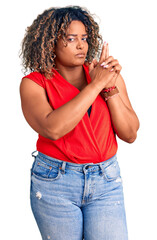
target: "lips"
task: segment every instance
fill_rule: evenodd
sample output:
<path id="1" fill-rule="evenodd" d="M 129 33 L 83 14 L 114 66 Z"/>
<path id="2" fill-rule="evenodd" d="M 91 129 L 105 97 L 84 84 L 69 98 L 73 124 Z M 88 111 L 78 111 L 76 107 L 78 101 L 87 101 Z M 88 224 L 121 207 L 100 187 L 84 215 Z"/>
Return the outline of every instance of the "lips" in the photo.
<path id="1" fill-rule="evenodd" d="M 74 56 L 78 57 L 82 58 L 85 57 L 85 53 L 79 53 Z"/>

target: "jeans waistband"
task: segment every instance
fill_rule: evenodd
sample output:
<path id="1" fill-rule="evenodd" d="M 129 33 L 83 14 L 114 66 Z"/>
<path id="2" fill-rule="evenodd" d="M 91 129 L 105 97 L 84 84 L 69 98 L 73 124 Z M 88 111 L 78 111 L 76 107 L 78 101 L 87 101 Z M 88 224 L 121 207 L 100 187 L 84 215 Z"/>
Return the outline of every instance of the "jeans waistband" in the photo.
<path id="1" fill-rule="evenodd" d="M 33 154 L 37 151 L 34 151 L 32 154 L 33 157 L 40 157 L 38 158 L 46 162 L 51 165 L 59 166 L 64 173 L 65 169 L 65 168 L 72 169 L 76 171 L 83 172 L 85 172 L 88 168 L 88 171 L 99 171 L 101 169 L 103 174 L 104 171 L 104 168 L 108 167 L 111 163 L 117 160 L 117 155 L 115 155 L 109 159 L 103 162 L 97 163 L 89 163 L 81 164 L 73 163 L 65 161 L 59 159 L 53 158 L 44 154 L 40 152 L 36 155 Z"/>

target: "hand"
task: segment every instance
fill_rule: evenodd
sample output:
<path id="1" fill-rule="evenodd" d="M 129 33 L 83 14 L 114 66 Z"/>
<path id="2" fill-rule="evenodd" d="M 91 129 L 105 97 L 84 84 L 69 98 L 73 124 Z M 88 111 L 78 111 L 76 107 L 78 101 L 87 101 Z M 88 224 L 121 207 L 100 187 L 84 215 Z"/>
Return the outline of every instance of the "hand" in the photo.
<path id="1" fill-rule="evenodd" d="M 98 62 L 96 61 L 98 60 L 94 59 L 93 60 L 91 63 L 87 62 L 85 62 L 85 65 L 88 66 L 89 70 L 89 73 L 96 67 L 98 63 L 102 63 L 106 60 L 106 58 L 110 57 L 109 56 L 109 53 L 108 44 L 105 43 L 107 42 L 104 42 L 100 58 L 100 61 Z"/>
<path id="2" fill-rule="evenodd" d="M 94 83 L 100 91 L 101 92 L 103 88 L 107 88 L 111 87 L 115 85 L 115 80 L 117 77 L 117 73 L 114 71 L 108 70 L 110 69 L 105 68 L 99 63 L 98 62 L 97 66 L 90 71 L 91 83 Z"/>
<path id="3" fill-rule="evenodd" d="M 101 55 L 100 58 L 99 64 L 100 62 L 101 64 L 101 66 L 108 69 L 110 71 L 115 71 L 116 75 L 115 75 L 113 80 L 112 83 L 113 81 L 115 86 L 116 82 L 118 75 L 119 75 L 122 68 L 118 61 L 118 60 L 115 59 L 111 56 L 109 56 L 109 50 L 108 43 L 104 42 Z M 113 86 L 110 82 L 110 86 L 108 86 L 109 87 Z M 106 87 L 107 89 L 107 85 Z"/>
<path id="4" fill-rule="evenodd" d="M 109 50 L 108 43 L 105 42 L 103 45 L 103 46 L 101 54 L 99 63 L 98 62 L 94 59 L 91 64 L 87 63 L 85 64 L 89 66 L 89 73 L 92 73 L 92 71 L 98 64 L 100 64 L 100 66 L 107 69 L 112 72 L 113 70 L 116 73 L 116 75 L 115 73 L 112 80 L 111 78 L 111 81 L 106 84 L 105 88 L 107 88 L 111 87 L 116 84 L 116 82 L 118 75 L 119 75 L 122 68 L 119 63 L 117 59 L 116 61 L 112 56 L 109 56 Z"/>
<path id="5" fill-rule="evenodd" d="M 90 63 L 86 61 L 85 63 L 86 67 L 87 65 L 89 69 L 89 73 L 96 67 L 98 63 L 96 59 L 92 59 L 94 60 Z"/>

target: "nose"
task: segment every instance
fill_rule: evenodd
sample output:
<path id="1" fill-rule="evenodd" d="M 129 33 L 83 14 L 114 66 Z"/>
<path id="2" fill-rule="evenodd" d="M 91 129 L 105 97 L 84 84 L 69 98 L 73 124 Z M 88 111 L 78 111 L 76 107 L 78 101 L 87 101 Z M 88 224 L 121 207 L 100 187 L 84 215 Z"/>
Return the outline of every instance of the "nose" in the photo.
<path id="1" fill-rule="evenodd" d="M 77 46 L 76 45 L 77 49 L 83 49 L 84 47 L 83 43 L 81 39 L 78 39 Z"/>

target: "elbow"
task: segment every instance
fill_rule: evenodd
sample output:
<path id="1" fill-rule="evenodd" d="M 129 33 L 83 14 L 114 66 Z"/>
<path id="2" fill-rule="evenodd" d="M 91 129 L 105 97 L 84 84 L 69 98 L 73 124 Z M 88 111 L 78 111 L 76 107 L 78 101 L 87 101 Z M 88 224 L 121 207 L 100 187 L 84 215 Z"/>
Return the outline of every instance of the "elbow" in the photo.
<path id="1" fill-rule="evenodd" d="M 136 140 L 137 136 L 130 138 L 128 138 L 126 142 L 130 144 L 134 142 Z"/>
<path id="2" fill-rule="evenodd" d="M 134 142 L 136 140 L 137 136 L 137 132 L 140 126 L 139 120 L 137 124 L 137 125 L 135 129 L 136 130 L 132 130 L 127 140 L 127 143 L 131 143 L 130 144 Z"/>
<path id="3" fill-rule="evenodd" d="M 126 136 L 123 140 L 128 143 L 130 144 L 134 142 L 136 140 L 137 136 L 137 132 L 132 132 L 130 135 Z"/>
<path id="4" fill-rule="evenodd" d="M 128 129 L 121 131 L 119 135 L 117 134 L 120 139 L 130 144 L 134 142 L 135 142 L 135 141 L 137 137 L 137 132 L 140 126 L 139 120 L 137 124 L 137 125 L 133 127 L 131 127 Z"/>
<path id="5" fill-rule="evenodd" d="M 60 131 L 61 129 L 53 123 L 53 126 L 48 120 L 48 118 L 46 118 L 47 120 L 46 124 L 45 124 L 43 129 L 44 131 L 44 137 L 49 139 L 53 141 L 55 141 L 62 137 L 60 133 L 62 131 Z"/>
<path id="6" fill-rule="evenodd" d="M 136 140 L 137 136 L 137 131 L 133 130 L 127 131 L 126 129 L 124 132 L 124 130 L 120 132 L 117 132 L 117 136 L 122 140 L 125 142 L 130 143 L 130 144 L 134 142 Z"/>
<path id="7" fill-rule="evenodd" d="M 52 129 L 45 129 L 44 137 L 45 137 L 53 141 L 55 141 L 59 139 L 60 138 L 62 137 L 58 134 L 59 133 Z"/>

